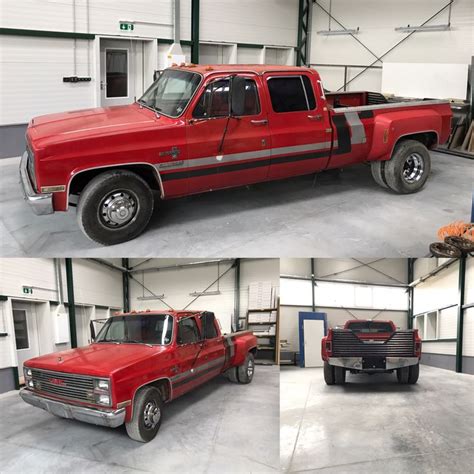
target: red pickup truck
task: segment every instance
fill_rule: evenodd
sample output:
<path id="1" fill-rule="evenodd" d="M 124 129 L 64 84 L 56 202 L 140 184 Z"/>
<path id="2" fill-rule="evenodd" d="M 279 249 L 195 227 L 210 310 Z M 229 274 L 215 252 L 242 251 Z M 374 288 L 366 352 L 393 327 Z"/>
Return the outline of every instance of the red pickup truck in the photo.
<path id="1" fill-rule="evenodd" d="M 380 185 L 397 193 L 412 193 L 421 189 L 430 174 L 430 149 L 446 141 L 450 133 L 451 111 L 448 101 L 418 101 L 380 104 L 380 96 L 369 93 L 338 93 L 325 95 L 319 74 L 311 68 L 301 67 L 257 65 L 221 65 L 215 66 L 189 65 L 166 69 L 138 101 L 130 105 L 53 114 L 34 118 L 29 124 L 26 135 L 27 147 L 21 161 L 20 172 L 24 195 L 38 215 L 68 210 L 70 205 L 76 206 L 79 225 L 89 238 L 104 245 L 117 244 L 134 238 L 144 231 L 152 215 L 154 207 L 153 190 L 165 199 L 323 171 L 364 162 L 370 163 L 374 179 Z"/>
<path id="2" fill-rule="evenodd" d="M 125 423 L 128 435 L 136 441 L 147 442 L 155 437 L 161 424 L 164 405 L 218 375 L 225 373 L 231 381 L 246 384 L 252 381 L 255 366 L 254 361 L 257 345 L 257 338 L 249 330 L 222 336 L 217 320 L 212 312 L 149 311 L 118 314 L 108 319 L 89 346 L 50 354 L 27 360 L 24 365 L 25 388 L 19 393 L 25 402 L 61 417 L 74 419 L 102 426 L 115 427 Z"/>
<path id="3" fill-rule="evenodd" d="M 343 329 L 329 329 L 327 336 L 322 339 L 322 358 L 324 362 L 324 377 L 327 385 L 345 384 L 346 371 L 353 373 L 366 373 L 370 374 L 381 373 L 389 373 L 396 371 L 398 382 L 404 384 L 415 384 L 419 376 L 419 363 L 422 343 L 417 330 L 398 330 L 392 321 L 356 320 L 349 320 L 345 324 Z"/>

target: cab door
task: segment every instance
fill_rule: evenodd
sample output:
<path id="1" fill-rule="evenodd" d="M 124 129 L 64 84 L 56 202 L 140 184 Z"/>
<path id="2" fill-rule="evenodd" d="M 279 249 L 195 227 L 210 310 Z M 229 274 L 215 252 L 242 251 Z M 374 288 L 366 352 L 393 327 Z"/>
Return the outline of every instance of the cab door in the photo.
<path id="1" fill-rule="evenodd" d="M 221 373 L 225 363 L 225 349 L 223 341 L 223 336 L 219 334 L 217 323 L 213 312 L 203 312 L 200 317 L 199 320 L 203 337 L 203 342 L 202 357 L 198 369 L 204 373 L 203 379 L 208 380 L 220 374 Z"/>
<path id="2" fill-rule="evenodd" d="M 312 74 L 310 72 L 300 74 L 290 73 L 264 74 L 269 104 L 268 120 L 272 139 L 272 153 L 269 174 L 269 179 L 274 179 L 316 172 L 327 167 L 332 146 L 332 130 L 329 115 L 324 101 L 320 98 L 322 94 L 317 83 Z"/>
<path id="3" fill-rule="evenodd" d="M 231 76 L 214 77 L 209 79 L 191 111 L 187 126 L 188 160 L 187 164 L 189 192 L 199 192 L 249 184 L 266 180 L 268 173 L 271 142 L 266 111 L 266 107 L 262 103 L 262 83 L 257 76 L 250 74 L 242 74 L 246 78 L 245 91 L 245 104 L 244 115 L 237 117 L 230 117 L 230 102 L 229 93 L 231 85 Z"/>
<path id="4" fill-rule="evenodd" d="M 177 326 L 176 347 L 174 364 L 171 368 L 171 377 L 173 393 L 173 398 L 181 395 L 191 390 L 201 383 L 199 376 L 195 369 L 201 363 L 202 351 L 202 345 L 200 333 L 197 322 L 195 317 L 187 317 L 178 321 Z"/>

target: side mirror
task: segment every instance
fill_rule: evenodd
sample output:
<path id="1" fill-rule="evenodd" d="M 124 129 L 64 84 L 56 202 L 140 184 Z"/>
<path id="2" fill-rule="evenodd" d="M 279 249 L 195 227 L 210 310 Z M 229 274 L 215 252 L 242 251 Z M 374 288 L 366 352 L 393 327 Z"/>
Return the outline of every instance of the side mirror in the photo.
<path id="1" fill-rule="evenodd" d="M 203 341 L 211 337 L 215 332 L 214 330 L 215 326 L 214 327 L 215 316 L 213 312 L 204 312 L 201 316 L 202 337 Z"/>
<path id="2" fill-rule="evenodd" d="M 94 326 L 93 321 L 90 321 L 90 327 L 91 341 L 94 342 L 96 337 L 95 333 L 95 329 Z"/>
<path id="3" fill-rule="evenodd" d="M 246 79 L 241 76 L 233 76 L 231 83 L 231 116 L 240 116 L 244 115 L 245 107 L 245 93 Z"/>

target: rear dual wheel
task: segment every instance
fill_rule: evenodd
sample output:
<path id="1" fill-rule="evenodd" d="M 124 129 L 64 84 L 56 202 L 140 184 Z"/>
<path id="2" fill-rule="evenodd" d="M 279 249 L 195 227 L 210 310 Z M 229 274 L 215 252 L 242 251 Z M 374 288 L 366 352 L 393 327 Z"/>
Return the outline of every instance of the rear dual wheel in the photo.
<path id="1" fill-rule="evenodd" d="M 237 367 L 233 367 L 227 370 L 226 375 L 229 380 L 235 383 L 248 384 L 252 382 L 255 369 L 255 365 L 254 356 L 252 353 L 248 353 L 245 360 L 243 364 Z"/>
<path id="2" fill-rule="evenodd" d="M 419 377 L 419 364 L 418 364 L 407 367 L 397 369 L 397 379 L 400 384 L 415 384 Z"/>
<path id="3" fill-rule="evenodd" d="M 342 367 L 333 366 L 325 362 L 324 365 L 324 378 L 327 385 L 332 385 L 337 384 L 341 385 L 345 384 L 346 378 L 346 369 Z"/>
<path id="4" fill-rule="evenodd" d="M 377 184 L 383 187 L 388 188 L 399 194 L 408 194 L 417 192 L 423 187 L 429 176 L 431 169 L 431 160 L 429 152 L 425 145 L 415 140 L 408 140 L 403 140 L 396 144 L 392 155 L 391 160 L 371 162 L 371 167 L 372 175 Z"/>

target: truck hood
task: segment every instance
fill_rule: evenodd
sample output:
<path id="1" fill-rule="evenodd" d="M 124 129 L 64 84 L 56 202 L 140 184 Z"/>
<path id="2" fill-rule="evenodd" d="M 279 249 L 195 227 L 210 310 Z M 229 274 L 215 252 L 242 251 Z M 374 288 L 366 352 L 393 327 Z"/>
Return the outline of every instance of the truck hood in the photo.
<path id="1" fill-rule="evenodd" d="M 169 346 L 149 346 L 142 344 L 95 343 L 88 346 L 49 354 L 33 358 L 25 362 L 26 367 L 69 373 L 98 376 L 110 376 L 111 374 L 136 363 L 168 351 Z"/>
<path id="2" fill-rule="evenodd" d="M 156 117 L 155 113 L 134 103 L 129 105 L 88 109 L 47 115 L 36 117 L 30 122 L 28 129 L 28 135 L 35 148 L 44 148 L 49 145 L 69 141 L 100 136 L 117 134 L 137 130 L 142 131 L 149 127 L 154 128 L 172 124 L 176 121 L 164 116 Z"/>

